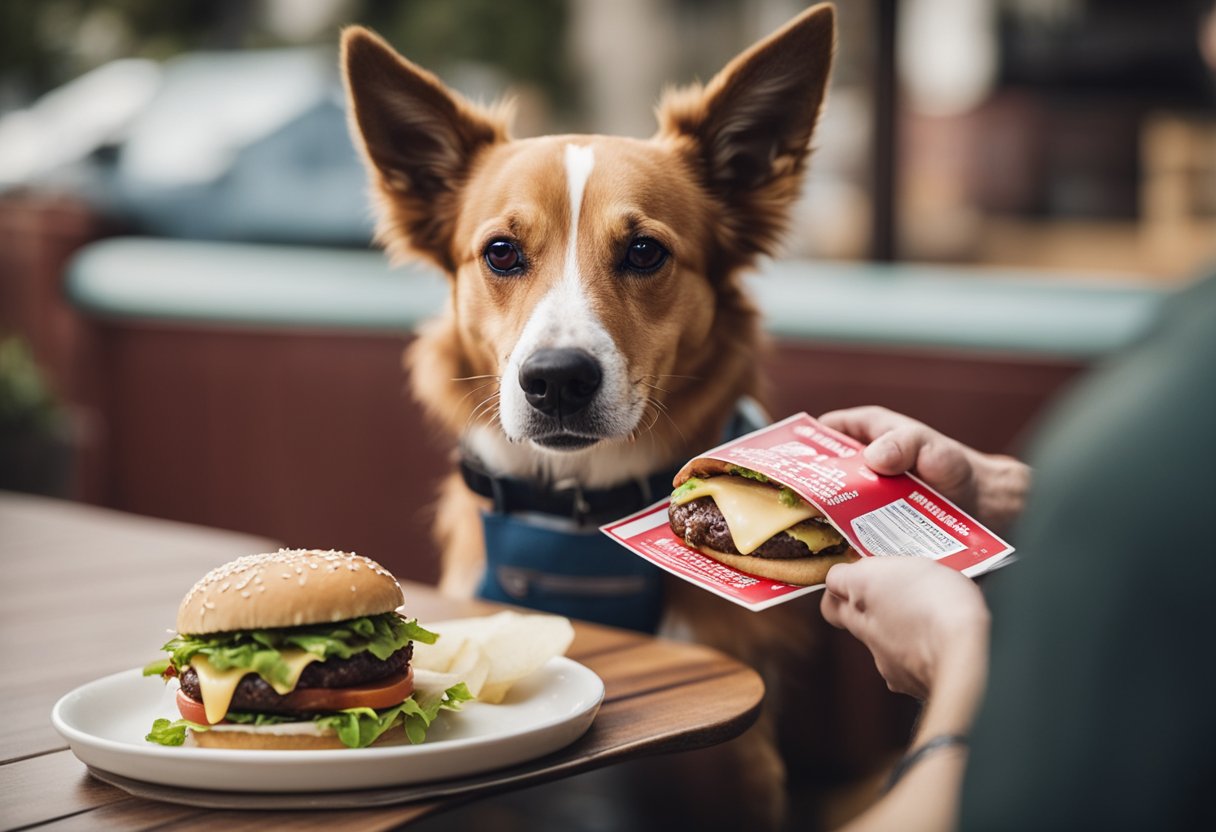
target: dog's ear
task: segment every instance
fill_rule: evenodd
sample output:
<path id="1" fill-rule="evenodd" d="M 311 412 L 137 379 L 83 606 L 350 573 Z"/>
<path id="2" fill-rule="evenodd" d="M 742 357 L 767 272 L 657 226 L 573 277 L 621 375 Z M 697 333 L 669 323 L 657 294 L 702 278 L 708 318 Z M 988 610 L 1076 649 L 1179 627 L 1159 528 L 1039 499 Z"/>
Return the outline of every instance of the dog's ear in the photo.
<path id="1" fill-rule="evenodd" d="M 471 103 L 445 87 L 437 77 L 400 56 L 377 35 L 359 26 L 343 31 L 341 59 L 349 104 L 352 134 L 363 152 L 379 202 L 378 237 L 394 257 L 413 251 L 426 255 L 450 273 L 454 270 L 451 237 L 461 190 L 474 157 L 488 146 L 508 139 L 506 120 Z"/>
<path id="2" fill-rule="evenodd" d="M 660 126 L 658 137 L 688 144 L 706 188 L 719 201 L 728 245 L 737 257 L 731 265 L 746 261 L 757 253 L 770 253 L 786 224 L 789 207 L 797 197 L 809 149 L 809 142 L 821 107 L 831 67 L 836 17 L 832 5 L 821 4 L 808 9 L 781 29 L 737 56 L 702 89 L 698 86 L 666 92 L 658 110 Z"/>

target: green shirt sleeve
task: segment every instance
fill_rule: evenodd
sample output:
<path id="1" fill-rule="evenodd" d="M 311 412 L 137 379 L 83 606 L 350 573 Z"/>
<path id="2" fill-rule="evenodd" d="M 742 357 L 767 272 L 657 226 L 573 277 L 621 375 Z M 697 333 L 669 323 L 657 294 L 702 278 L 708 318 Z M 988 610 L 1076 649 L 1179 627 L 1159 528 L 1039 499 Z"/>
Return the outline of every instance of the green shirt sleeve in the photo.
<path id="1" fill-rule="evenodd" d="M 1140 346 L 1075 389 L 1048 422 L 1033 455 L 1036 473 L 1033 495 L 1013 536 L 1023 561 L 991 576 L 985 587 L 995 616 L 989 691 L 975 729 L 962 803 L 961 828 L 983 830 L 1216 828 L 1211 790 L 1216 780 L 1216 705 L 1212 688 L 1216 598 L 1216 280 L 1206 280 L 1175 298 L 1156 330 Z"/>

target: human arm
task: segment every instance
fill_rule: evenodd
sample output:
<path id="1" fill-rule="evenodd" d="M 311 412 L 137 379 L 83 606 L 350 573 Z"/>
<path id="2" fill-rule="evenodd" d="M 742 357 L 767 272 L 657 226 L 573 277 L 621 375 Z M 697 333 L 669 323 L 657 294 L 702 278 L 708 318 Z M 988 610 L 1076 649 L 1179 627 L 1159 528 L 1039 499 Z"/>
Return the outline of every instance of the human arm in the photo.
<path id="1" fill-rule="evenodd" d="M 826 621 L 850 631 L 871 650 L 878 668 L 891 689 L 925 699 L 925 708 L 910 750 L 915 750 L 936 736 L 968 734 L 984 691 L 988 654 L 989 614 L 983 598 L 971 580 L 930 560 L 915 558 L 868 558 L 853 564 L 840 565 L 830 570 L 821 606 Z M 966 755 L 965 746 L 949 745 L 930 752 L 910 768 L 886 796 L 848 826 L 849 830 L 916 829 L 946 829 L 955 826 Z"/>
<path id="2" fill-rule="evenodd" d="M 823 424 L 867 444 L 864 454 L 865 463 L 877 473 L 888 475 L 911 472 L 995 531 L 1004 533 L 1021 512 L 1031 483 L 1031 470 L 1027 465 L 1009 456 L 983 453 L 954 440 L 911 418 L 882 407 L 867 406 L 829 412 L 819 418 Z"/>

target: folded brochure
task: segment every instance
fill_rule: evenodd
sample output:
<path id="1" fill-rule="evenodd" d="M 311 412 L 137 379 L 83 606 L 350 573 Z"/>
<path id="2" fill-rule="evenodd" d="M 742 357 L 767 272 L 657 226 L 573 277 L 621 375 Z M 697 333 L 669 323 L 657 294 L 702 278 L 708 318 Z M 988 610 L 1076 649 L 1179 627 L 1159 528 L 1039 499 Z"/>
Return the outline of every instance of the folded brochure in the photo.
<path id="1" fill-rule="evenodd" d="M 881 476 L 864 465 L 861 443 L 825 426 L 803 412 L 703 453 L 696 459 L 712 459 L 750 469 L 790 489 L 819 510 L 861 557 L 918 556 L 934 559 L 971 577 L 1001 566 L 1014 548 L 914 475 Z M 823 588 L 823 584 L 799 586 L 750 575 L 715 560 L 684 543 L 669 526 L 667 497 L 644 510 L 601 527 L 601 531 L 644 559 L 675 575 L 749 609 L 761 610 Z"/>

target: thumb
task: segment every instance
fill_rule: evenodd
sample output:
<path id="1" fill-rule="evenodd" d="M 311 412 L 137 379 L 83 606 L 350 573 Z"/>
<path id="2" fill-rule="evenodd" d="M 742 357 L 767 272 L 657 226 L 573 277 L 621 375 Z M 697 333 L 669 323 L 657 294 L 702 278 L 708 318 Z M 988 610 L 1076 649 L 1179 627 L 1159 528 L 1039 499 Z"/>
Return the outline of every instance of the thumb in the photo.
<path id="1" fill-rule="evenodd" d="M 892 431 L 879 437 L 863 450 L 863 457 L 867 465 L 877 473 L 888 475 L 904 473 L 912 468 L 916 460 L 916 454 L 903 446 Z"/>
<path id="2" fill-rule="evenodd" d="M 825 586 L 828 593 L 842 599 L 848 599 L 850 595 L 850 588 L 853 582 L 853 563 L 837 563 L 830 568 L 825 577 Z"/>

